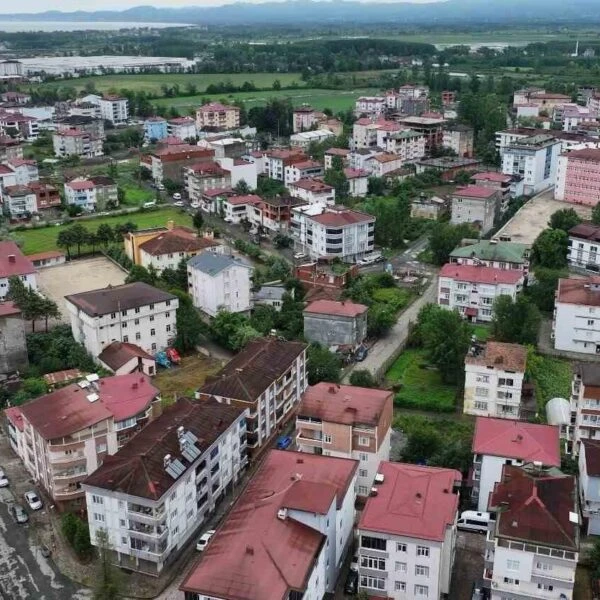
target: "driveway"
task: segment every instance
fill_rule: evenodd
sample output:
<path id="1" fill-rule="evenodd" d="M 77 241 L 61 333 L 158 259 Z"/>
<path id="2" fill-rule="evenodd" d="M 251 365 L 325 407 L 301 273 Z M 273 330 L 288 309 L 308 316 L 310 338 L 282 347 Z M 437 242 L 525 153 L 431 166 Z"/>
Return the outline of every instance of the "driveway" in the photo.
<path id="1" fill-rule="evenodd" d="M 458 531 L 456 543 L 456 553 L 452 576 L 450 594 L 448 596 L 454 600 L 471 600 L 472 588 L 474 582 L 482 578 L 484 566 L 485 541 L 486 535 L 463 531 Z"/>

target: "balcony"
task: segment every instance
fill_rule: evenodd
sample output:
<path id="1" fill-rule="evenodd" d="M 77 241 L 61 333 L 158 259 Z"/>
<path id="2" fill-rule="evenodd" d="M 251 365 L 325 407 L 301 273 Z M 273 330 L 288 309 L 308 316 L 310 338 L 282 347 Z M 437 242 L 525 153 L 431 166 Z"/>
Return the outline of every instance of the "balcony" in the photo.
<path id="1" fill-rule="evenodd" d="M 314 447 L 321 447 L 323 443 L 322 436 L 314 436 L 310 435 L 306 432 L 300 432 L 296 435 L 296 445 L 302 445 Z"/>
<path id="2" fill-rule="evenodd" d="M 165 516 L 164 508 L 161 510 L 154 510 L 149 507 L 145 507 L 130 504 L 127 508 L 127 517 L 141 523 L 149 525 L 154 525 Z"/>
<path id="3" fill-rule="evenodd" d="M 168 535 L 168 529 L 166 526 L 156 527 L 132 524 L 131 521 L 128 528 L 128 533 L 134 537 L 143 541 L 154 542 L 159 542 L 165 539 Z"/>
<path id="4" fill-rule="evenodd" d="M 66 483 L 70 483 L 75 481 L 79 481 L 87 476 L 87 472 L 86 468 L 81 470 L 77 470 L 58 472 L 54 473 L 52 477 L 57 482 Z"/>
<path id="5" fill-rule="evenodd" d="M 62 500 L 66 500 L 73 499 L 83 496 L 84 492 L 81 488 L 63 488 L 57 489 L 55 488 L 52 494 L 54 498 Z"/>

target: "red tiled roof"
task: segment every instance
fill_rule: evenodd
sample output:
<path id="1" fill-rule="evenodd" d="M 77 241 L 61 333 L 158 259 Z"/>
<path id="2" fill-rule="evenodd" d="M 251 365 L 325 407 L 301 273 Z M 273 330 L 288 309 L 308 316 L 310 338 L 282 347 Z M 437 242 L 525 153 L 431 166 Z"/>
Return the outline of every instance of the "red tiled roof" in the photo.
<path id="1" fill-rule="evenodd" d="M 178 229 L 174 229 L 160 234 L 155 237 L 140 244 L 139 248 L 145 252 L 153 256 L 157 256 L 167 254 L 173 254 L 183 252 L 192 252 L 214 247 L 218 245 L 215 241 L 207 238 L 197 236 Z"/>
<path id="2" fill-rule="evenodd" d="M 326 193 L 331 191 L 335 188 L 317 179 L 304 178 L 290 184 L 290 187 L 294 187 L 302 189 L 313 192 L 321 192 Z"/>
<path id="3" fill-rule="evenodd" d="M 494 284 L 509 284 L 516 285 L 519 281 L 523 279 L 523 272 L 516 270 L 509 270 L 483 266 L 469 265 L 460 265 L 452 263 L 446 263 L 441 270 L 439 276 L 467 282 Z"/>
<path id="4" fill-rule="evenodd" d="M 2 164 L 0 164 L 0 175 L 3 175 L 14 174 L 14 173 L 13 169 L 12 169 L 6 165 Z"/>
<path id="5" fill-rule="evenodd" d="M 329 209 L 319 215 L 306 217 L 322 225 L 329 226 L 341 226 L 350 225 L 363 222 L 374 221 L 374 217 L 366 213 L 344 208 L 344 209 L 333 210 Z"/>
<path id="6" fill-rule="evenodd" d="M 97 358 L 114 371 L 116 371 L 134 358 L 140 358 L 154 361 L 154 357 L 135 344 L 116 341 L 114 341 L 103 349 Z"/>
<path id="7" fill-rule="evenodd" d="M 8 407 L 4 412 L 6 417 L 12 424 L 15 428 L 22 432 L 24 429 L 23 417 L 21 411 L 19 407 Z"/>
<path id="8" fill-rule="evenodd" d="M 291 590 L 304 590 L 325 537 L 318 531 L 288 516 L 284 519 L 278 518 L 278 511 L 288 503 L 298 503 L 299 508 L 308 512 L 321 512 L 334 491 L 338 508 L 347 492 L 357 469 L 357 461 L 296 452 L 271 450 L 254 475 L 204 552 L 201 560 L 186 577 L 181 586 L 180 590 L 231 600 L 265 600 L 286 598 Z M 289 491 L 295 487 L 299 494 L 293 497 Z"/>
<path id="9" fill-rule="evenodd" d="M 27 258 L 33 262 L 34 261 L 44 260 L 47 259 L 64 257 L 66 255 L 60 251 L 47 251 L 39 253 L 27 255 Z"/>
<path id="10" fill-rule="evenodd" d="M 205 112 L 218 111 L 236 110 L 238 113 L 240 109 L 236 106 L 228 105 L 224 105 L 220 103 L 216 102 L 212 102 L 207 104 L 203 105 L 196 110 L 199 111 Z"/>
<path id="11" fill-rule="evenodd" d="M 7 240 L 5 241 L 0 241 L 0 277 L 8 278 L 14 275 L 25 275 L 35 273 L 35 269 L 29 258 L 25 257 L 15 242 Z"/>
<path id="12" fill-rule="evenodd" d="M 331 148 L 327 150 L 326 150 L 324 154 L 326 155 L 339 156 L 346 157 L 350 153 L 350 149 L 340 148 Z"/>
<path id="13" fill-rule="evenodd" d="M 540 462 L 546 466 L 560 466 L 559 429 L 555 426 L 536 424 L 521 421 L 483 417 L 477 417 L 476 422 L 472 448 L 474 453 L 522 460 L 526 462 Z"/>
<path id="14" fill-rule="evenodd" d="M 458 196 L 472 198 L 488 198 L 497 193 L 494 189 L 489 187 L 477 185 L 467 185 L 469 186 L 461 187 L 457 188 L 453 195 Z"/>
<path id="15" fill-rule="evenodd" d="M 194 119 L 190 117 L 176 117 L 171 119 L 170 120 L 169 118 L 168 123 L 176 125 L 190 125 L 195 123 Z"/>
<path id="16" fill-rule="evenodd" d="M 485 344 L 483 352 L 475 356 L 467 355 L 465 359 L 465 363 L 483 366 L 491 366 L 497 369 L 522 373 L 525 371 L 527 358 L 527 347 L 518 344 L 489 341 Z"/>
<path id="17" fill-rule="evenodd" d="M 310 303 L 303 311 L 307 313 L 348 317 L 355 317 L 365 313 L 368 309 L 368 307 L 362 304 L 345 301 L 337 302 L 333 301 L 321 300 Z"/>
<path id="18" fill-rule="evenodd" d="M 25 185 L 14 185 L 12 186 L 7 186 L 3 189 L 8 196 L 27 195 L 34 194 L 34 191 Z"/>
<path id="19" fill-rule="evenodd" d="M 356 124 L 364 126 L 368 125 L 373 124 L 373 121 L 370 119 L 366 117 L 361 117 L 363 118 L 359 118 L 355 123 Z"/>
<path id="20" fill-rule="evenodd" d="M 455 484 L 461 484 L 462 474 L 456 470 L 382 461 L 377 471 L 385 477 L 383 483 L 377 485 L 377 495 L 369 497 L 362 513 L 358 527 L 362 531 L 370 531 L 427 540 L 444 541 L 447 528 L 453 525 L 459 505 L 459 495 L 452 492 Z"/>
<path id="21" fill-rule="evenodd" d="M 582 439 L 581 443 L 584 447 L 585 460 L 586 464 L 586 472 L 588 476 L 596 477 L 600 476 L 600 442 L 596 440 L 588 440 Z"/>
<path id="22" fill-rule="evenodd" d="M 572 158 L 595 162 L 600 162 L 600 149 L 596 148 L 587 148 L 579 150 L 573 150 L 569 152 L 563 154 L 570 159 Z"/>
<path id="23" fill-rule="evenodd" d="M 592 276 L 585 279 L 559 279 L 556 298 L 557 302 L 569 304 L 589 306 L 600 306 L 600 277 L 596 276 Z"/>
<path id="24" fill-rule="evenodd" d="M 226 202 L 232 205 L 237 205 L 248 204 L 255 205 L 261 203 L 262 201 L 261 197 L 255 194 L 246 195 L 232 196 L 227 198 Z"/>
<path id="25" fill-rule="evenodd" d="M 391 408 L 393 393 L 386 390 L 376 389 L 322 382 L 307 388 L 297 411 L 297 415 L 319 418 L 326 422 L 348 425 L 356 425 L 363 424 L 375 427 L 379 424 L 388 402 Z"/>
<path id="26" fill-rule="evenodd" d="M 73 381 L 82 378 L 84 375 L 84 373 L 78 369 L 67 369 L 65 370 L 57 371 L 45 374 L 43 377 L 45 382 L 50 385 L 61 384 Z"/>
<path id="27" fill-rule="evenodd" d="M 296 480 L 289 488 L 282 500 L 282 506 L 288 509 L 314 513 L 323 515 L 327 514 L 333 502 L 336 498 L 337 488 L 334 486 L 324 482 L 314 482 L 302 480 Z"/>
<path id="28" fill-rule="evenodd" d="M 292 149 L 276 149 L 268 151 L 264 154 L 267 158 L 287 160 L 291 158 L 305 159 L 308 158 L 304 152 L 300 150 Z"/>
<path id="29" fill-rule="evenodd" d="M 202 194 L 208 198 L 215 197 L 222 195 L 233 195 L 236 193 L 230 188 L 211 188 L 203 190 Z"/>
<path id="30" fill-rule="evenodd" d="M 372 157 L 368 160 L 374 160 L 380 163 L 386 163 L 401 160 L 401 159 L 398 155 L 389 153 L 385 153 L 383 154 L 379 154 Z"/>
<path id="31" fill-rule="evenodd" d="M 563 548 L 575 551 L 579 549 L 578 531 L 579 525 L 570 521 L 570 513 L 576 512 L 576 482 L 573 476 L 560 476 L 536 475 L 516 466 L 504 465 L 502 472 L 502 480 L 495 485 L 489 499 L 489 509 L 497 509 L 497 515 L 495 536 Z"/>
<path id="32" fill-rule="evenodd" d="M 95 185 L 92 181 L 88 180 L 80 180 L 76 181 L 72 181 L 64 184 L 73 190 L 77 191 L 90 190 L 94 189 Z"/>
<path id="33" fill-rule="evenodd" d="M 21 314 L 21 310 L 11 301 L 2 301 L 0 304 L 0 317 L 12 316 Z"/>
<path id="34" fill-rule="evenodd" d="M 370 175 L 367 171 L 359 169 L 345 168 L 344 173 L 347 179 L 353 179 L 367 177 Z"/>
<path id="35" fill-rule="evenodd" d="M 84 390 L 77 384 L 72 384 L 28 402 L 21 407 L 24 417 L 44 439 L 48 440 L 70 435 L 113 416 L 115 421 L 120 421 L 134 416 L 146 410 L 160 391 L 151 384 L 148 376 L 138 373 L 98 379 L 98 391 L 90 387 Z M 86 397 L 95 392 L 100 398 L 91 403 Z"/>
<path id="36" fill-rule="evenodd" d="M 476 173 L 471 176 L 472 179 L 477 180 L 491 181 L 495 182 L 504 183 L 510 182 L 512 178 L 510 175 L 506 175 L 502 173 L 496 172 L 479 172 L 481 173 Z"/>
<path id="37" fill-rule="evenodd" d="M 11 166 L 16 167 L 28 165 L 26 166 L 37 166 L 37 162 L 35 161 L 36 160 L 15 158 L 16 159 L 10 159 L 10 160 L 6 162 Z"/>
<path id="38" fill-rule="evenodd" d="M 296 168 L 301 170 L 305 169 L 309 169 L 322 167 L 321 163 L 318 162 L 313 160 L 302 160 L 299 162 L 295 162 L 291 165 L 289 166 L 293 166 Z"/>

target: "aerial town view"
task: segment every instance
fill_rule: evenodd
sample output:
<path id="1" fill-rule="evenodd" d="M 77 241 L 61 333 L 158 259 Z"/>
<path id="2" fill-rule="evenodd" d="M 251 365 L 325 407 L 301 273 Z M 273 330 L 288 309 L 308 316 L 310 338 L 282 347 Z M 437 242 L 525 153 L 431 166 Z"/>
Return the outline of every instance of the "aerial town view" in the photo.
<path id="1" fill-rule="evenodd" d="M 0 7 L 0 600 L 600 600 L 600 0 L 335 0 L 157 0 L 141 7 L 136 0 L 26 0 Z"/>

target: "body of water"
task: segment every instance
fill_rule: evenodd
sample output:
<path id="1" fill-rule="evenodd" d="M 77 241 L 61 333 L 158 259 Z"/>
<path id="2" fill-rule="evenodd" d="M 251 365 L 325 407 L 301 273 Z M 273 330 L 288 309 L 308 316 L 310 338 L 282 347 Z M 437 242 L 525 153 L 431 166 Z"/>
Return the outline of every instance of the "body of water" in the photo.
<path id="1" fill-rule="evenodd" d="M 96 22 L 71 22 L 63 21 L 59 22 L 49 21 L 0 21 L 0 31 L 12 33 L 17 32 L 30 32 L 41 31 L 45 32 L 62 31 L 79 31 L 83 30 L 112 31 L 116 31 L 120 29 L 145 28 L 152 28 L 183 27 L 187 26 L 186 24 L 172 23 L 153 23 L 121 22 L 104 22 L 100 21 Z"/>

